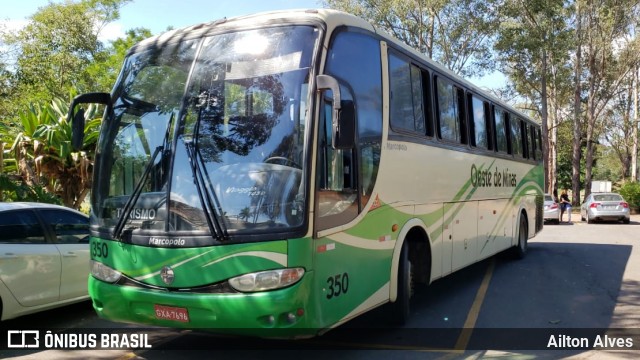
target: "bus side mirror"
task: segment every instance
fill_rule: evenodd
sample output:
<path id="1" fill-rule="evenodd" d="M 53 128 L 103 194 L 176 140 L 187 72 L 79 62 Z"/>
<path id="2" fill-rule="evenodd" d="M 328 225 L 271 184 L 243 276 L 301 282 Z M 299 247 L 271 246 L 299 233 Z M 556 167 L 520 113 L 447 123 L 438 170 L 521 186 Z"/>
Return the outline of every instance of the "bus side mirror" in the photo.
<path id="1" fill-rule="evenodd" d="M 106 105 L 108 114 L 111 110 L 111 97 L 109 93 L 88 93 L 76 96 L 72 101 L 69 107 L 69 111 L 66 120 L 72 124 L 72 146 L 75 152 L 81 149 L 84 138 L 84 109 L 80 109 L 78 112 L 74 112 L 77 105 L 85 103 L 94 103 Z"/>
<path id="2" fill-rule="evenodd" d="M 318 75 L 316 78 L 317 91 L 327 90 L 331 90 L 333 95 L 332 104 L 333 104 L 332 127 L 332 147 L 335 149 L 349 149 L 353 148 L 355 141 L 355 114 L 353 101 L 349 100 L 342 101 L 341 98 L 340 86 L 337 80 L 333 77 L 329 75 Z"/>

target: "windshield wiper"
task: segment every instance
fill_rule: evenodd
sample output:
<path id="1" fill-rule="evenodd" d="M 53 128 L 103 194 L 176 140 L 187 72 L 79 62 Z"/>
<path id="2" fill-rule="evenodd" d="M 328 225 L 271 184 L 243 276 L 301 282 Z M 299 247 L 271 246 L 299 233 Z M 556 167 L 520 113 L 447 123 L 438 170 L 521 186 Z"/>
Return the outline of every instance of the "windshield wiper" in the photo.
<path id="1" fill-rule="evenodd" d="M 151 157 L 146 166 L 141 178 L 139 179 L 133 192 L 129 197 L 124 206 L 123 210 L 114 228 L 113 234 L 113 238 L 122 241 L 122 233 L 125 225 L 128 220 L 133 207 L 137 202 L 151 170 L 155 164 L 155 161 L 159 154 L 164 151 L 167 146 L 169 138 L 169 134 L 175 115 L 173 112 L 167 124 L 167 127 L 163 141 L 163 144 L 156 147 Z"/>
<path id="2" fill-rule="evenodd" d="M 222 209 L 218 198 L 213 188 L 212 188 L 210 179 L 198 147 L 198 140 L 200 119 L 198 119 L 194 133 L 194 139 L 185 142 L 187 153 L 195 181 L 195 184 L 203 207 L 203 211 L 209 227 L 212 233 L 215 234 L 219 241 L 223 241 L 228 240 L 228 234 L 226 226 L 224 222 Z"/>

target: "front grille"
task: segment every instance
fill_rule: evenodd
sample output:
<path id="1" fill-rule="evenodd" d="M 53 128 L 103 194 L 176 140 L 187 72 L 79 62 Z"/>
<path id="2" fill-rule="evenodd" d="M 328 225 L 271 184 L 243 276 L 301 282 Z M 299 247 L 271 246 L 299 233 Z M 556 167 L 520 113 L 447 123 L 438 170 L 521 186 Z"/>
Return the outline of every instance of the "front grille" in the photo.
<path id="1" fill-rule="evenodd" d="M 220 282 L 202 286 L 186 288 L 164 287 L 157 286 L 144 283 L 123 275 L 115 284 L 122 286 L 127 286 L 152 290 L 165 292 L 186 293 L 193 293 L 226 294 L 239 293 L 229 285 L 227 281 Z"/>

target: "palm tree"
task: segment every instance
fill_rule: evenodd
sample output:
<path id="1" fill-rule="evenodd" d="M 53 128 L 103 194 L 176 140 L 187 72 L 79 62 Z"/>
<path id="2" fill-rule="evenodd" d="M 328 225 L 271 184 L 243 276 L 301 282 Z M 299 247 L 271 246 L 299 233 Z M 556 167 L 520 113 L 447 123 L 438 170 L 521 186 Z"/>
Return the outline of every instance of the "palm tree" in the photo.
<path id="1" fill-rule="evenodd" d="M 56 98 L 49 105 L 31 104 L 27 111 L 19 115 L 19 122 L 13 132 L 4 130 L 5 138 L 13 136 L 12 143 L 9 153 L 12 154 L 16 172 L 20 177 L 23 183 L 30 187 L 44 187 L 48 193 L 57 195 L 64 205 L 78 210 L 89 191 L 91 184 L 93 161 L 101 118 L 96 116 L 98 108 L 94 105 L 90 105 L 85 113 L 85 134 L 82 148 L 78 151 L 73 151 L 71 144 L 72 134 L 72 126 L 67 120 L 68 103 Z"/>

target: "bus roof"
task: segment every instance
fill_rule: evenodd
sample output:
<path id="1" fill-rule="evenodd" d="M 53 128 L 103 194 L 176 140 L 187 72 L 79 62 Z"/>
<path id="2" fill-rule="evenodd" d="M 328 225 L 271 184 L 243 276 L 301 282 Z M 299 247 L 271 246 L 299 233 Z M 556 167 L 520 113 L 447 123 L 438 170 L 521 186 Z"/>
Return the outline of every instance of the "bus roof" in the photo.
<path id="1" fill-rule="evenodd" d="M 179 39 L 189 39 L 198 38 L 212 31 L 220 31 L 254 27 L 258 24 L 266 24 L 283 23 L 282 20 L 286 18 L 286 22 L 295 23 L 307 21 L 319 21 L 325 24 L 330 31 L 340 26 L 349 26 L 364 29 L 376 34 L 395 47 L 399 48 L 412 55 L 412 57 L 428 64 L 428 66 L 454 80 L 473 92 L 484 97 L 507 110 L 514 112 L 530 122 L 539 125 L 539 123 L 492 94 L 488 91 L 477 86 L 411 47 L 381 29 L 377 28 L 364 19 L 342 11 L 331 9 L 294 9 L 290 10 L 284 10 L 263 12 L 230 18 L 224 18 L 169 31 L 162 34 L 151 37 L 140 42 L 131 48 L 130 52 L 146 47 L 160 47 L 165 43 Z"/>

